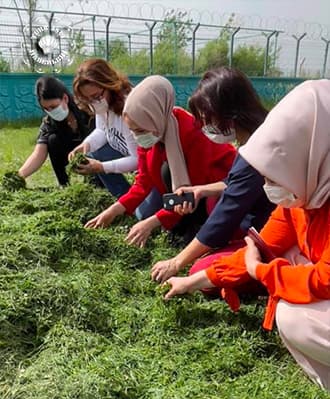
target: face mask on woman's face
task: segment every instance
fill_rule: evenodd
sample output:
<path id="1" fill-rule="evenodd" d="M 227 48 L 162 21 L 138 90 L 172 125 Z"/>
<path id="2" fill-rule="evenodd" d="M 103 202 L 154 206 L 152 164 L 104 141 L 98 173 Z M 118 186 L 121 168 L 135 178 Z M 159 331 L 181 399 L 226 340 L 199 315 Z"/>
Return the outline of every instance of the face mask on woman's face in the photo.
<path id="1" fill-rule="evenodd" d="M 285 208 L 291 208 L 298 207 L 302 206 L 302 201 L 295 197 L 295 195 L 284 188 L 275 184 L 272 184 L 268 182 L 266 182 L 263 186 L 266 195 L 271 202 L 281 206 Z"/>
<path id="2" fill-rule="evenodd" d="M 222 144 L 231 142 L 235 141 L 236 137 L 236 133 L 235 128 L 231 127 L 224 131 L 215 126 L 211 125 L 206 125 L 202 127 L 202 129 L 203 133 L 212 141 L 218 144 Z"/>
<path id="3" fill-rule="evenodd" d="M 104 98 L 100 99 L 102 100 L 97 101 L 93 101 L 91 104 L 94 110 L 95 114 L 104 114 L 108 111 L 109 107 L 107 100 Z"/>
<path id="4" fill-rule="evenodd" d="M 139 135 L 134 134 L 134 137 L 139 146 L 143 147 L 144 148 L 150 148 L 157 143 L 160 139 L 159 137 L 153 136 L 155 135 L 151 132 L 146 132 L 143 134 L 137 134 Z"/>
<path id="5" fill-rule="evenodd" d="M 67 117 L 69 113 L 69 108 L 67 107 L 64 108 L 62 104 L 61 104 L 57 106 L 57 107 L 50 111 L 48 111 L 44 109 L 45 113 L 50 116 L 53 120 L 58 121 L 62 121 L 67 118 Z"/>

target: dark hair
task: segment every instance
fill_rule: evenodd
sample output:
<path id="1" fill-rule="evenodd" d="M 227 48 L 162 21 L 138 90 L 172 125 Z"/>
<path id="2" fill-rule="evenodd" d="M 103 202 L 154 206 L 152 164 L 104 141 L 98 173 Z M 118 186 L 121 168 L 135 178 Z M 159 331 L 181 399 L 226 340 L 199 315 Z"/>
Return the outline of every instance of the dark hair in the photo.
<path id="1" fill-rule="evenodd" d="M 117 115 L 121 115 L 125 102 L 126 97 L 131 90 L 132 86 L 127 77 L 121 74 L 117 71 L 106 61 L 102 59 L 95 58 L 93 59 L 89 59 L 85 61 L 78 67 L 76 75 L 73 82 L 74 93 L 78 100 L 79 101 L 84 102 L 85 100 L 80 89 L 87 84 L 93 84 L 109 91 L 110 93 L 110 102 L 109 106 Z"/>
<path id="2" fill-rule="evenodd" d="M 234 68 L 222 67 L 213 70 L 207 71 L 203 76 L 199 83 L 197 88 L 189 100 L 189 106 L 196 119 L 207 124 L 215 124 L 226 129 L 228 121 L 234 120 L 235 124 L 246 130 L 251 134 L 262 124 L 268 112 L 262 104 L 250 81 L 245 74 Z"/>
<path id="3" fill-rule="evenodd" d="M 56 78 L 52 76 L 43 76 L 37 80 L 35 86 L 35 91 L 39 104 L 41 100 L 62 99 L 65 93 L 69 99 L 69 104 L 68 102 L 69 109 L 72 109 L 72 104 L 74 103 L 72 95 L 66 87 L 63 82 Z"/>

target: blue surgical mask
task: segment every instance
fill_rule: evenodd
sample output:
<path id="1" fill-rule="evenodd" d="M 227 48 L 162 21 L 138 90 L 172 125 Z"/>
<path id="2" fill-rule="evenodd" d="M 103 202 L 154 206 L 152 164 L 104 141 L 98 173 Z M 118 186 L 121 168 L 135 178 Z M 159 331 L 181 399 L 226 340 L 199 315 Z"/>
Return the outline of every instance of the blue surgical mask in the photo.
<path id="1" fill-rule="evenodd" d="M 231 142 L 235 141 L 236 137 L 236 133 L 235 128 L 231 127 L 226 130 L 222 130 L 215 126 L 211 125 L 206 125 L 202 127 L 202 129 L 203 133 L 212 141 L 218 144 L 222 144 Z"/>
<path id="2" fill-rule="evenodd" d="M 69 111 L 68 107 L 64 108 L 62 104 L 59 105 L 59 106 L 55 108 L 51 111 L 44 110 L 46 114 L 50 116 L 53 120 L 58 121 L 62 121 L 68 117 Z"/>
<path id="3" fill-rule="evenodd" d="M 144 132 L 146 133 L 136 135 L 135 133 L 134 136 L 134 137 L 138 144 L 140 146 L 144 148 L 150 148 L 157 143 L 160 139 L 160 138 L 155 136 L 152 132 Z"/>
<path id="4" fill-rule="evenodd" d="M 266 182 L 263 186 L 266 195 L 271 202 L 281 206 L 285 208 L 290 208 L 299 207 L 303 205 L 302 201 L 298 199 L 295 195 L 284 188 L 284 187 L 273 184 Z"/>

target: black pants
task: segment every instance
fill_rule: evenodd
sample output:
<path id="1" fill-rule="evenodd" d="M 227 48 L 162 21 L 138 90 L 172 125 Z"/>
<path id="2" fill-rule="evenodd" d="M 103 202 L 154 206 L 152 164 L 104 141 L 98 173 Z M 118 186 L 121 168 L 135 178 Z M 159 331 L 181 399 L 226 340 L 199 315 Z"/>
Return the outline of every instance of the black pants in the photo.
<path id="1" fill-rule="evenodd" d="M 60 185 L 68 185 L 69 179 L 65 169 L 68 162 L 68 155 L 75 147 L 82 142 L 78 140 L 73 140 L 70 136 L 55 134 L 51 134 L 48 138 L 48 151 L 51 163 L 55 174 Z"/>

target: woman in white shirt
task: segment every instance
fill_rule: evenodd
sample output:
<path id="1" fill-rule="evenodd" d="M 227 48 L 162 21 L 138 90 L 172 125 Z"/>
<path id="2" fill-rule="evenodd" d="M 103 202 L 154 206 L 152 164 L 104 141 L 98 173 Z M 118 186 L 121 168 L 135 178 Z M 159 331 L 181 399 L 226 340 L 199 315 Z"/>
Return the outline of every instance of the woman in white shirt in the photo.
<path id="1" fill-rule="evenodd" d="M 92 110 L 96 116 L 96 128 L 86 139 L 69 154 L 70 160 L 76 152 L 88 153 L 89 163 L 78 168 L 78 173 L 85 175 L 90 174 L 97 174 L 104 185 L 114 196 L 119 197 L 127 192 L 130 186 L 123 174 L 137 170 L 137 144 L 131 132 L 123 120 L 121 115 L 126 98 L 132 87 L 128 79 L 116 71 L 104 59 L 88 59 L 79 66 L 73 84 L 74 94 L 79 102 Z"/>

